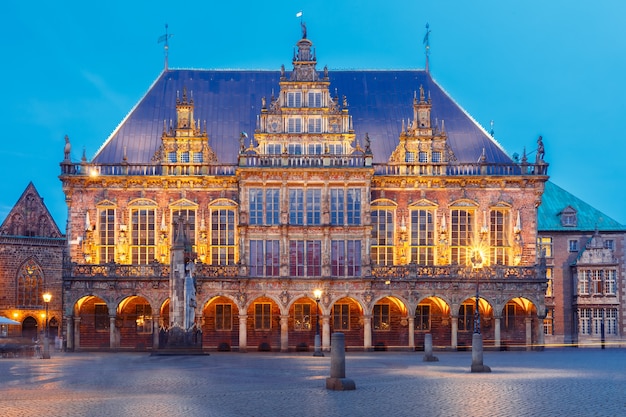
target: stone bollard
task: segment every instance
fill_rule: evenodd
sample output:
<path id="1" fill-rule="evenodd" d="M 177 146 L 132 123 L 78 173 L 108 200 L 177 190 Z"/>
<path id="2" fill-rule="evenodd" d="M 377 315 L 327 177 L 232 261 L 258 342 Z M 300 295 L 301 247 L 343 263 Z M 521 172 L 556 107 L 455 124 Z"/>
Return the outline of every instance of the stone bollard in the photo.
<path id="1" fill-rule="evenodd" d="M 333 333 L 331 337 L 331 356 L 330 377 L 326 379 L 326 388 L 330 390 L 355 390 L 355 385 L 354 381 L 345 377 L 345 335 L 342 333 Z"/>
<path id="2" fill-rule="evenodd" d="M 472 359 L 471 372 L 491 372 L 491 368 L 483 364 L 483 344 L 482 335 L 479 333 L 474 333 L 472 340 Z"/>
<path id="3" fill-rule="evenodd" d="M 433 355 L 432 334 L 428 333 L 426 335 L 425 333 L 424 346 L 424 354 L 423 361 L 430 362 L 434 362 L 439 361 L 437 357 Z"/>

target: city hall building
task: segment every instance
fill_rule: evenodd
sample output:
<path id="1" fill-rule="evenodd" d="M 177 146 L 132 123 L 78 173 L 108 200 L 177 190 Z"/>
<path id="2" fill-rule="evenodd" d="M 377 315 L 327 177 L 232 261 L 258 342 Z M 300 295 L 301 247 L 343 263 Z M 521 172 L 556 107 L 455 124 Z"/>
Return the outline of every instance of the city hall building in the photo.
<path id="1" fill-rule="evenodd" d="M 143 97 L 90 160 L 71 161 L 71 140 L 67 141 L 60 177 L 68 206 L 67 247 L 62 268 L 62 333 L 70 349 L 156 349 L 161 331 L 170 325 L 171 254 L 177 228 L 184 230 L 186 261 L 192 262 L 196 294 L 195 321 L 204 350 L 311 350 L 319 330 L 322 350 L 329 350 L 332 332 L 344 332 L 347 349 L 420 349 L 428 332 L 435 347 L 455 349 L 470 345 L 473 331 L 480 329 L 487 347 L 543 346 L 547 281 L 545 259 L 537 249 L 538 212 L 548 175 L 540 137 L 536 157 L 513 159 L 433 79 L 427 70 L 330 70 L 318 67 L 314 44 L 304 35 L 296 44 L 290 70 L 190 70 L 165 68 Z"/>

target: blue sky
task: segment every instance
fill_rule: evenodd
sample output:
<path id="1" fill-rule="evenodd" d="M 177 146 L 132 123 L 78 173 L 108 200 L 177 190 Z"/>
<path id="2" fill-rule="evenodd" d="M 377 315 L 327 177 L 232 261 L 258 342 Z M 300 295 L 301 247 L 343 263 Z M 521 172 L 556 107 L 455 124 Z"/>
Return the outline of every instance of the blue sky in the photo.
<path id="1" fill-rule="evenodd" d="M 111 0 L 106 2 L 5 0 L 0 51 L 5 55 L 0 72 L 3 82 L 1 106 L 4 133 L 0 145 L 3 163 L 0 167 L 0 223 L 32 180 L 61 229 L 65 230 L 66 208 L 59 177 L 65 134 L 73 144 L 72 159 L 80 160 L 84 148 L 89 160 L 163 70 L 163 47 L 157 41 L 167 22 L 171 33 L 169 63 L 171 68 L 279 69 L 283 63 L 289 70 L 293 47 L 301 34 L 296 12 L 303 10 L 309 37 L 316 46 L 319 67 L 334 69 L 400 69 L 424 67 L 423 38 L 427 21 L 432 29 L 430 67 L 433 78 L 488 131 L 493 119 L 496 138 L 509 154 L 533 151 L 538 136 L 543 135 L 552 181 L 625 225 L 623 158 L 626 153 L 626 135 L 622 126 L 626 120 L 626 35 L 623 22 L 626 15 L 626 2 L 619 0 L 580 1 L 540 0 L 513 1 L 413 0 L 357 0 L 193 2 Z"/>

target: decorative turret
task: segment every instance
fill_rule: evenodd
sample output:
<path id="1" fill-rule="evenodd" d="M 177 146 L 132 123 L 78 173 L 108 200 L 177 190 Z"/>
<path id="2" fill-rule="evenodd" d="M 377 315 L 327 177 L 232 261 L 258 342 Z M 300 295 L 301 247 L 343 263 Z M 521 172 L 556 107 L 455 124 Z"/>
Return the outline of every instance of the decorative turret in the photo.
<path id="1" fill-rule="evenodd" d="M 432 125 L 431 114 L 432 103 L 430 98 L 430 94 L 426 95 L 423 86 L 419 87 L 419 96 L 415 91 L 413 102 L 413 120 L 402 121 L 402 130 L 397 147 L 390 157 L 389 162 L 399 164 L 414 164 L 423 166 L 419 173 L 440 175 L 443 171 L 441 167 L 456 159 L 451 149 L 447 143 L 447 135 L 444 128 L 444 121 L 441 122 L 441 128 Z"/>
<path id="2" fill-rule="evenodd" d="M 199 175 L 208 173 L 207 165 L 217 162 L 217 157 L 208 143 L 209 139 L 206 130 L 206 122 L 201 130 L 200 121 L 194 119 L 194 104 L 192 92 L 188 98 L 186 87 L 182 89 L 182 100 L 177 92 L 176 105 L 176 121 L 174 126 L 170 119 L 169 128 L 166 120 L 163 121 L 162 145 L 157 151 L 153 159 L 161 163 L 164 167 L 164 175 Z"/>

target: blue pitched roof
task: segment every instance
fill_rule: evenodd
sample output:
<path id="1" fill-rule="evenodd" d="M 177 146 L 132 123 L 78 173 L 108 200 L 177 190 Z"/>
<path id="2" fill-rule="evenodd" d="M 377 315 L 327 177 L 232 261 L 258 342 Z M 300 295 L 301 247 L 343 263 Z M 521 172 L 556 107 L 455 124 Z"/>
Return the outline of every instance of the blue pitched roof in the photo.
<path id="1" fill-rule="evenodd" d="M 540 232 L 545 231 L 592 231 L 596 230 L 601 231 L 626 231 L 626 227 L 558 186 L 548 180 L 545 184 L 545 188 L 542 198 L 542 202 L 538 209 L 538 229 Z M 576 212 L 576 226 L 562 226 L 560 214 L 568 207 L 573 208 Z"/>
<path id="2" fill-rule="evenodd" d="M 185 88 L 194 96 L 195 120 L 206 121 L 210 145 L 216 153 L 220 163 L 236 164 L 239 145 L 238 139 L 241 132 L 254 133 L 262 97 L 270 98 L 273 92 L 277 95 L 279 91 L 280 72 L 261 70 L 204 70 L 174 69 L 162 72 L 150 89 L 102 146 L 93 159 L 97 164 L 116 164 L 122 162 L 125 147 L 128 163 L 149 163 L 160 145 L 164 120 L 176 119 L 176 95 Z M 346 96 L 357 139 L 362 143 L 365 133 L 369 135 L 375 163 L 385 163 L 398 143 L 403 120 L 413 119 L 413 93 L 422 85 L 432 100 L 432 123 L 444 121 L 449 143 L 459 162 L 477 162 L 484 149 L 488 162 L 511 164 L 511 160 L 501 147 L 423 70 L 342 70 L 329 72 L 331 95 Z"/>

